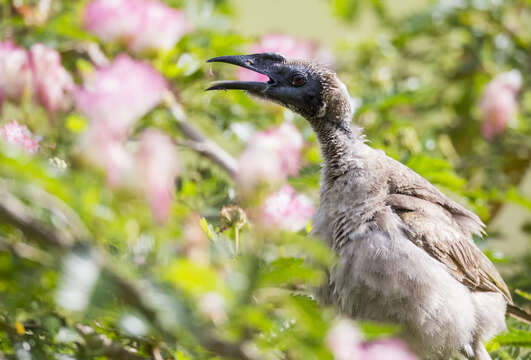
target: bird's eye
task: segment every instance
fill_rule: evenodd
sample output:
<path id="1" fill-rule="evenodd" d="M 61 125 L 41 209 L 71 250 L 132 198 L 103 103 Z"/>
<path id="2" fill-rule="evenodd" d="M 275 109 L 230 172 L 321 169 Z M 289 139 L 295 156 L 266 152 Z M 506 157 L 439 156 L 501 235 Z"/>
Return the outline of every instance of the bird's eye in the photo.
<path id="1" fill-rule="evenodd" d="M 291 82 L 292 85 L 298 87 L 303 86 L 306 82 L 306 78 L 301 74 L 297 74 L 292 77 Z"/>

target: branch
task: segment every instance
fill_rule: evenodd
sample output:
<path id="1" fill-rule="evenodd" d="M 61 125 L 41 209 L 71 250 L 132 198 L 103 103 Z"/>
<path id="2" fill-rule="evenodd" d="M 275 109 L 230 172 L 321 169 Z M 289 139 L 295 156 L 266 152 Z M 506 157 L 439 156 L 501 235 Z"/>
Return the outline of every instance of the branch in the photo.
<path id="1" fill-rule="evenodd" d="M 191 125 L 181 105 L 177 100 L 172 92 L 168 91 L 164 94 L 164 102 L 178 123 L 184 135 L 193 141 L 191 148 L 206 157 L 213 161 L 230 174 L 232 178 L 236 176 L 238 167 L 237 161 L 217 144 L 203 134 L 197 129 Z"/>
<path id="2" fill-rule="evenodd" d="M 20 200 L 9 191 L 8 190 L 6 185 L 3 181 L 0 185 L 0 218 L 4 218 L 7 222 L 11 223 L 27 234 L 38 239 L 42 242 L 54 247 L 65 248 L 71 247 L 72 243 L 62 232 L 52 228 L 35 218 L 30 209 Z"/>

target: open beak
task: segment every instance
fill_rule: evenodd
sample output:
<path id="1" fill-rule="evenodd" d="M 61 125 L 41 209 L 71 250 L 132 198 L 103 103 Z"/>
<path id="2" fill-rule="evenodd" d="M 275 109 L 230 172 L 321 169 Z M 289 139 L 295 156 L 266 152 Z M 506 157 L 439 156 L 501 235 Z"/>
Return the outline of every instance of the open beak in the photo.
<path id="1" fill-rule="evenodd" d="M 255 93 L 265 92 L 268 88 L 277 84 L 277 79 L 275 79 L 274 72 L 272 71 L 276 64 L 285 63 L 286 59 L 281 55 L 274 53 L 262 53 L 260 54 L 224 56 L 222 56 L 213 58 L 208 60 L 207 63 L 218 62 L 227 63 L 239 66 L 251 70 L 269 77 L 269 81 L 265 82 L 247 81 L 222 81 L 216 82 L 205 90 L 227 90 L 232 89 L 249 91 Z"/>

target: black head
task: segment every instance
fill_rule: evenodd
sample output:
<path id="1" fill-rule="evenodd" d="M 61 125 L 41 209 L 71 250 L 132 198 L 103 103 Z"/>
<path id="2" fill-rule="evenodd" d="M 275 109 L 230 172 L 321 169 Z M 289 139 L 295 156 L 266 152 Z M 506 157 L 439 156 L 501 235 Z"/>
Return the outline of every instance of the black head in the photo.
<path id="1" fill-rule="evenodd" d="M 206 90 L 244 90 L 252 95 L 278 103 L 298 113 L 307 118 L 315 118 L 322 117 L 326 108 L 326 89 L 330 88 L 329 84 L 332 78 L 336 79 L 334 73 L 323 67 L 304 61 L 289 61 L 280 54 L 272 53 L 263 53 L 259 54 L 223 56 L 210 59 L 206 62 L 223 62 L 246 68 L 269 77 L 268 82 L 224 81 L 215 83 Z"/>

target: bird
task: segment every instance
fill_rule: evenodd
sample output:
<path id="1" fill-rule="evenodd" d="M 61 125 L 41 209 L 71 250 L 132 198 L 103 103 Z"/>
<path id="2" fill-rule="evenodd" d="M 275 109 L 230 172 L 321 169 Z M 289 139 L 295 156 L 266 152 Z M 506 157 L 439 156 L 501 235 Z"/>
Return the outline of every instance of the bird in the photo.
<path id="1" fill-rule="evenodd" d="M 462 355 L 469 359 L 480 360 L 492 359 L 483 344 L 497 333 L 506 330 L 505 315 L 510 314 L 524 321 L 531 321 L 531 314 L 513 304 L 509 289 L 493 264 L 474 243 L 473 236 L 484 236 L 485 226 L 477 215 L 446 196 L 427 180 L 403 164 L 386 155 L 384 151 L 370 147 L 360 127 L 351 124 L 354 111 L 348 91 L 334 71 L 321 64 L 307 60 L 289 60 L 277 53 L 218 56 L 206 62 L 232 64 L 268 76 L 268 81 L 217 81 L 205 90 L 244 90 L 251 96 L 277 103 L 304 117 L 315 132 L 323 158 L 320 186 L 320 202 L 313 219 L 312 234 L 321 238 L 337 255 L 336 263 L 328 269 L 328 281 L 316 291 L 322 302 L 355 319 L 399 324 L 401 331 L 400 336 L 423 359 L 442 359 Z"/>

